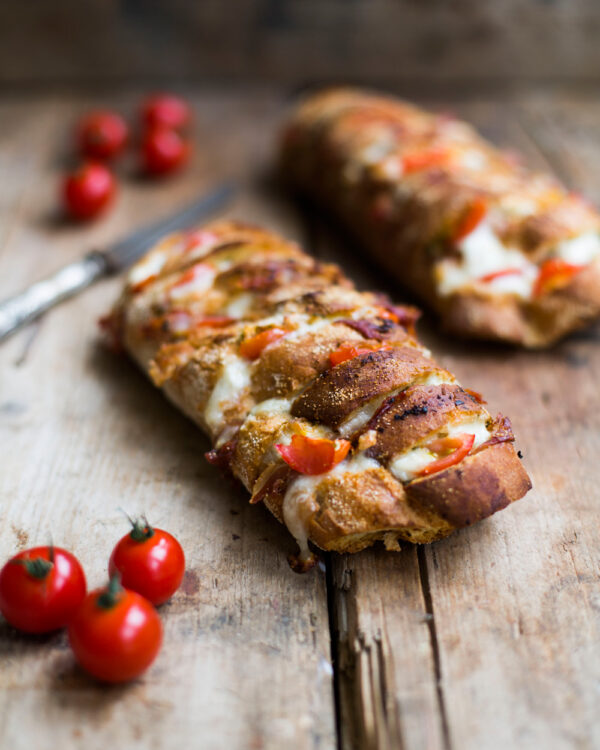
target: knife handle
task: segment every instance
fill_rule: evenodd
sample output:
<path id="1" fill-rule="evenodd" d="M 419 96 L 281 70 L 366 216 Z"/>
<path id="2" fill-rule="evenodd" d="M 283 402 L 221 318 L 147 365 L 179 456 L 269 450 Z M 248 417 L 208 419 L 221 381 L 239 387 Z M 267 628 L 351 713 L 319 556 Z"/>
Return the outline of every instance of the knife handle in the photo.
<path id="1" fill-rule="evenodd" d="M 108 272 L 107 261 L 101 252 L 91 252 L 81 259 L 64 267 L 52 275 L 32 285 L 22 292 L 0 303 L 0 341 L 25 324 L 35 319 L 44 312 L 58 303 L 90 285 Z"/>

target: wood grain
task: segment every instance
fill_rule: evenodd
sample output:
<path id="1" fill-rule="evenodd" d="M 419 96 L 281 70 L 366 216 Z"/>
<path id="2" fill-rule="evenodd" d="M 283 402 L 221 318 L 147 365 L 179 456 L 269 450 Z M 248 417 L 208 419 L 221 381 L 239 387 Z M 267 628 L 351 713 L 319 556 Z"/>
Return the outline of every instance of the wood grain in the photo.
<path id="1" fill-rule="evenodd" d="M 56 84 L 122 84 L 151 81 L 151 86 L 189 82 L 273 81 L 296 84 L 311 80 L 385 81 L 419 91 L 423 82 L 458 82 L 457 94 L 468 84 L 479 83 L 481 88 L 530 81 L 598 81 L 600 54 L 597 39 L 600 11 L 597 4 L 588 0 L 505 0 L 501 3 L 460 0 L 454 2 L 399 0 L 250 0 L 189 2 L 157 0 L 151 3 L 59 0 L 49 3 L 38 0 L 4 0 L 0 5 L 0 83 L 17 87 Z"/>

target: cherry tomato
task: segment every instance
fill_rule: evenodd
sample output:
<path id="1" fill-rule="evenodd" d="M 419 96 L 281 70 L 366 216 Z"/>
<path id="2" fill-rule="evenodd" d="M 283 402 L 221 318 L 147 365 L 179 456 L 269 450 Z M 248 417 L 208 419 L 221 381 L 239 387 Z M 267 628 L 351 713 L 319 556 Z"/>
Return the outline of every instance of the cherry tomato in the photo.
<path id="1" fill-rule="evenodd" d="M 523 269 L 516 267 L 512 268 L 508 268 L 492 272 L 479 277 L 478 281 L 485 283 L 488 283 L 500 278 L 512 275 L 519 275 L 523 273 Z"/>
<path id="2" fill-rule="evenodd" d="M 78 219 L 88 219 L 94 217 L 103 211 L 110 203 L 116 191 L 116 182 L 110 170 L 103 165 L 98 163 L 90 162 L 83 165 L 75 172 L 68 175 L 63 185 L 63 193 L 65 208 L 70 215 Z"/>
<path id="3" fill-rule="evenodd" d="M 252 360 L 257 359 L 265 348 L 286 335 L 289 332 L 278 327 L 274 327 L 263 331 L 250 338 L 244 340 L 240 345 L 240 355 L 245 358 Z"/>
<path id="4" fill-rule="evenodd" d="M 296 434 L 292 436 L 290 445 L 278 444 L 274 446 L 285 462 L 294 470 L 307 475 L 318 475 L 329 471 L 345 458 L 351 446 L 348 440 L 340 439 L 334 440 L 314 438 Z"/>
<path id="5" fill-rule="evenodd" d="M 191 111 L 189 106 L 186 101 L 179 97 L 171 94 L 162 93 L 150 96 L 144 102 L 142 106 L 142 117 L 146 127 L 152 128 L 158 126 L 165 127 L 171 129 L 179 129 L 188 125 L 191 119 Z"/>
<path id="6" fill-rule="evenodd" d="M 112 683 L 126 682 L 138 676 L 149 667 L 156 657 L 161 647 L 163 634 L 161 621 L 152 604 L 139 594 L 123 588 L 115 575 L 108 585 L 92 592 L 86 596 L 69 624 L 68 633 L 70 644 L 77 660 L 84 669 L 100 680 Z"/>
<path id="7" fill-rule="evenodd" d="M 481 198 L 476 198 L 467 209 L 454 231 L 452 238 L 453 242 L 458 242 L 474 231 L 487 214 L 487 204 L 485 200 Z"/>
<path id="8" fill-rule="evenodd" d="M 447 164 L 450 158 L 450 154 L 447 149 L 438 147 L 432 147 L 432 148 L 420 151 L 409 153 L 402 158 L 404 174 L 409 174 L 420 171 Z"/>
<path id="9" fill-rule="evenodd" d="M 453 437 L 449 437 L 435 440 L 426 445 L 431 451 L 440 455 L 441 457 L 426 465 L 418 474 L 420 476 L 427 476 L 446 469 L 458 463 L 467 456 L 473 446 L 475 438 L 473 434 L 462 433 Z"/>
<path id="10" fill-rule="evenodd" d="M 570 281 L 584 266 L 569 263 L 558 257 L 547 260 L 543 263 L 540 268 L 538 277 L 533 288 L 533 296 L 537 297 L 561 287 L 567 285 Z"/>
<path id="11" fill-rule="evenodd" d="M 128 138 L 128 129 L 126 123 L 119 114 L 109 111 L 97 111 L 86 115 L 80 122 L 78 128 L 78 139 L 81 152 L 90 158 L 103 160 L 113 158 L 123 151 Z"/>
<path id="12" fill-rule="evenodd" d="M 390 350 L 393 348 L 388 344 L 384 343 L 379 345 L 363 346 L 365 347 L 350 345 L 343 345 L 330 354 L 330 363 L 332 367 L 362 355 L 382 350 Z"/>
<path id="13" fill-rule="evenodd" d="M 131 532 L 122 538 L 113 549 L 109 564 L 109 573 L 111 577 L 120 573 L 122 583 L 126 588 L 137 592 L 157 606 L 169 599 L 180 586 L 185 569 L 185 559 L 183 549 L 177 540 L 166 531 L 151 527 L 147 522 L 135 521 Z"/>
<path id="14" fill-rule="evenodd" d="M 42 546 L 21 552 L 9 560 L 0 571 L 0 610 L 9 623 L 20 630 L 30 633 L 39 633 L 50 632 L 66 625 L 86 595 L 86 580 L 82 567 L 76 558 L 66 550 L 56 547 Z"/>
<path id="15" fill-rule="evenodd" d="M 147 132 L 143 138 L 141 156 L 143 170 L 149 175 L 165 175 L 177 171 L 188 161 L 192 146 L 177 131 L 163 127 L 155 127 Z"/>

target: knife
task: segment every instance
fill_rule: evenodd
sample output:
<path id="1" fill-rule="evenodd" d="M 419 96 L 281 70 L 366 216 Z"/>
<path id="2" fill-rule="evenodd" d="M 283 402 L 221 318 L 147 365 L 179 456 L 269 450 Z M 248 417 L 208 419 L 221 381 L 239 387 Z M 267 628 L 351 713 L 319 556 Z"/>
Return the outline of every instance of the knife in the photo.
<path id="1" fill-rule="evenodd" d="M 59 302 L 72 296 L 101 278 L 115 274 L 131 265 L 162 236 L 190 225 L 220 209 L 233 196 L 234 188 L 229 184 L 224 184 L 212 192 L 203 196 L 176 214 L 154 223 L 115 243 L 105 250 L 89 252 L 81 259 L 62 268 L 52 275 L 32 285 L 22 292 L 0 303 L 0 342 L 26 323 L 32 321 Z"/>

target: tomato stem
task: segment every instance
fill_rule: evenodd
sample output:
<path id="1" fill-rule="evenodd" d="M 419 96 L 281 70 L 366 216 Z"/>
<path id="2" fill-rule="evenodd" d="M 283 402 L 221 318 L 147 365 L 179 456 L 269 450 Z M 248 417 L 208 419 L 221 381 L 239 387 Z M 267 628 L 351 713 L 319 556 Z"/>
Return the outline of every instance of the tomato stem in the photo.
<path id="1" fill-rule="evenodd" d="M 134 520 L 130 518 L 132 525 L 132 530 L 130 534 L 131 538 L 135 541 L 142 542 L 151 538 L 154 534 L 154 530 L 148 522 L 145 516 Z"/>
<path id="2" fill-rule="evenodd" d="M 100 594 L 97 599 L 97 603 L 100 608 L 107 610 L 113 608 L 116 604 L 123 589 L 120 582 L 120 575 L 116 574 L 111 577 L 107 586 Z"/>
<path id="3" fill-rule="evenodd" d="M 48 575 L 54 566 L 53 562 L 39 557 L 32 559 L 26 559 L 16 560 L 15 562 L 24 565 L 28 574 L 39 580 L 44 580 Z"/>

